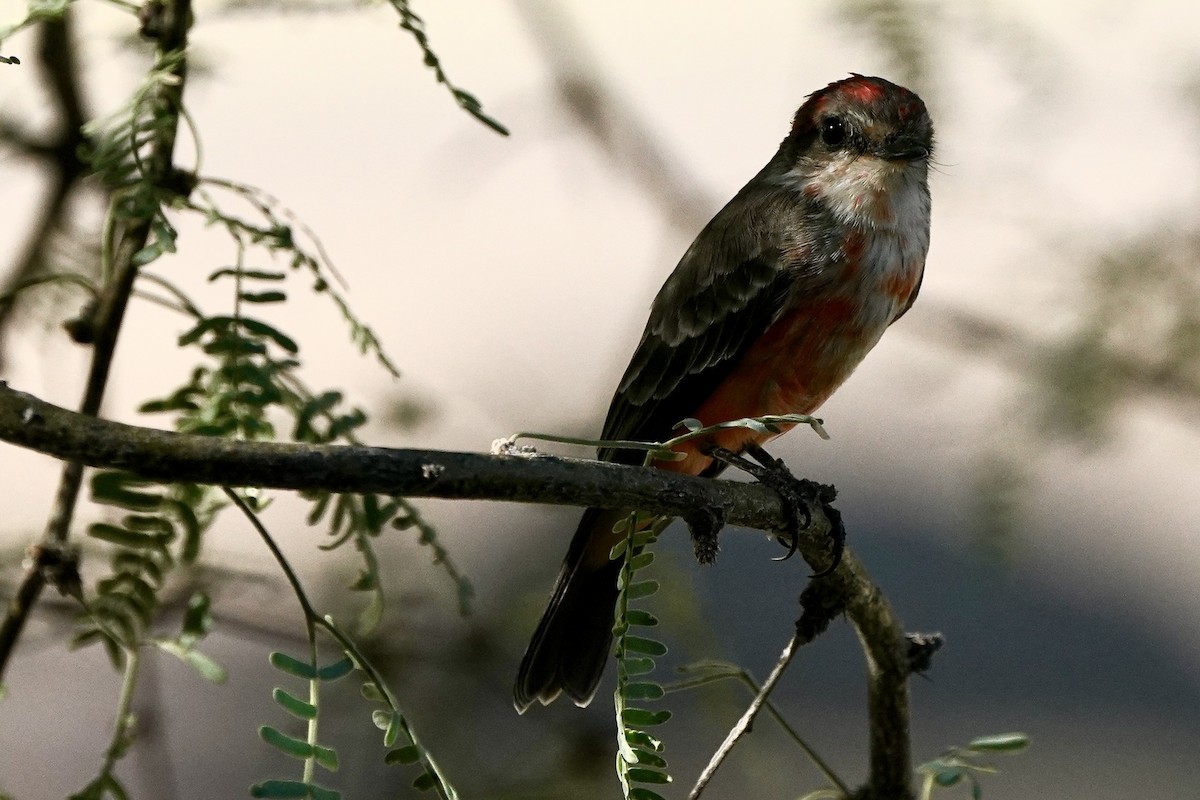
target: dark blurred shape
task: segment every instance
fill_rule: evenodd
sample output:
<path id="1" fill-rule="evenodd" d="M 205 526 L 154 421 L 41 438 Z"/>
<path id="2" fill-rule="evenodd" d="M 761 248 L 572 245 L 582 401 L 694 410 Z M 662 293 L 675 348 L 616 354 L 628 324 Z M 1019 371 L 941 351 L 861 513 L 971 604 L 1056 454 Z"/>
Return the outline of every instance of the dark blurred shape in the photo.
<path id="1" fill-rule="evenodd" d="M 411 432 L 437 419 L 437 406 L 429 399 L 413 393 L 409 391 L 396 397 L 390 401 L 386 413 L 385 420 L 388 424 L 406 432 Z"/>
<path id="2" fill-rule="evenodd" d="M 1029 472 L 1031 468 L 1028 461 L 1019 458 L 1015 445 L 1003 451 L 995 450 L 985 453 L 974 467 L 974 489 L 976 541 L 991 562 L 1011 562 L 1019 548 L 1021 532 L 1025 521 L 1023 511 L 1025 494 L 1030 482 Z"/>
<path id="3" fill-rule="evenodd" d="M 1098 444 L 1111 435 L 1110 423 L 1121 401 L 1152 394 L 1168 393 L 1175 408 L 1192 416 L 1200 412 L 1200 270 L 1200 234 L 1159 229 L 1145 234 L 1125 245 L 1117 246 L 1097 263 L 1088 290 L 1085 309 L 1077 328 L 1051 348 L 1041 371 L 1043 419 L 1049 433 L 1084 444 Z"/>
<path id="4" fill-rule="evenodd" d="M 77 154 L 85 139 L 81 129 L 87 118 L 81 87 L 81 77 L 72 30 L 72 11 L 68 8 L 57 18 L 47 18 L 38 25 L 36 63 L 46 83 L 55 122 L 50 131 L 36 133 L 25 130 L 18 121 L 0 117 L 0 145 L 39 164 L 47 173 L 49 186 L 41 208 L 35 216 L 37 222 L 9 272 L 0 279 L 0 295 L 6 295 L 24 282 L 51 270 L 51 245 L 57 232 L 65 228 L 64 215 L 73 199 L 79 194 L 86 168 Z M 0 345 L 11 327 L 12 312 L 17 303 L 13 298 L 0 300 Z"/>

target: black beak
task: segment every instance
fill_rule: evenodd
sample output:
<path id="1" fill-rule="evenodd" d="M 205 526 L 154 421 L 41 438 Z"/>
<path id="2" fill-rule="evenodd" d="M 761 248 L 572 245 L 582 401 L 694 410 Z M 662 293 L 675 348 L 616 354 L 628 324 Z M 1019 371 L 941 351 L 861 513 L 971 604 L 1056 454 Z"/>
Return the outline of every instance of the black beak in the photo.
<path id="1" fill-rule="evenodd" d="M 888 137 L 877 151 L 878 156 L 888 160 L 903 161 L 913 161 L 928 160 L 932 154 L 932 146 L 927 137 L 906 133 L 899 133 Z"/>

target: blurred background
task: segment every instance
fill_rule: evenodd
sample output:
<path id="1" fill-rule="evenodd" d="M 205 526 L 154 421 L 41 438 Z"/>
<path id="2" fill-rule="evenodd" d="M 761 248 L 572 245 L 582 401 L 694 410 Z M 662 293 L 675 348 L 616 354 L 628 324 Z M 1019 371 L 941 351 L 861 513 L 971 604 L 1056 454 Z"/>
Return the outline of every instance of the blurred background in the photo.
<path id="1" fill-rule="evenodd" d="M 947 641 L 926 679 L 913 680 L 913 750 L 919 762 L 981 734 L 1024 730 L 1034 744 L 983 781 L 985 798 L 1200 797 L 1200 272 L 1200 13 L 1192 2 L 785 2 L 427 3 L 416 7 L 447 72 L 513 132 L 504 139 L 460 111 L 434 80 L 390 7 L 374 4 L 196 2 L 195 72 L 184 97 L 202 135 L 202 172 L 263 186 L 317 230 L 349 284 L 351 301 L 405 373 L 395 382 L 349 344 L 335 309 L 301 292 L 275 318 L 301 339 L 312 384 L 344 387 L 374 416 L 370 444 L 479 451 L 518 429 L 593 436 L 643 325 L 651 297 L 699 229 L 771 156 L 805 95 L 853 71 L 901 82 L 926 99 L 937 129 L 932 245 L 920 299 L 822 411 L 830 442 L 798 429 L 772 448 L 800 475 L 836 485 L 851 543 L 911 630 L 942 631 Z M 390 609 L 368 647 L 383 663 L 416 729 L 467 798 L 616 797 L 610 675 L 587 711 L 562 703 L 515 715 L 509 686 L 576 522 L 576 510 L 486 503 L 420 503 L 476 589 L 473 615 L 459 617 L 453 589 L 406 532 L 383 541 Z M 226 686 L 211 687 L 174 659 L 150 659 L 137 701 L 141 741 L 119 771 L 137 797 L 235 797 L 269 774 L 298 771 L 258 739 L 257 725 L 287 723 L 271 699 L 270 649 L 303 650 L 301 618 L 272 561 L 240 518 L 220 522 L 195 581 L 213 593 L 218 624 L 205 649 L 231 672 Z M 47 596 L 10 668 L 0 709 L 0 790 L 19 798 L 67 796 L 94 776 L 108 739 L 119 679 L 98 648 L 68 650 L 72 607 Z M 679 525 L 663 538 L 656 606 L 672 649 L 659 673 L 704 657 L 736 661 L 763 678 L 789 637 L 808 570 L 753 532 L 727 530 L 716 566 L 699 569 Z M 94 269 L 99 197 L 83 188 L 54 210 L 54 174 L 23 144 L 60 123 L 28 30 L 3 43 L 22 65 L 0 65 L 1 289 L 45 267 Z M 850 626 L 842 623 L 800 654 L 774 697 L 785 714 L 849 783 L 863 780 L 866 762 L 864 663 Z M 88 355 L 61 332 L 85 297 L 62 288 L 3 307 L 3 380 L 68 408 L 80 395 Z M 176 386 L 191 365 L 173 352 L 187 321 L 145 302 L 131 308 L 104 413 L 148 425 L 137 404 Z M 75 46 L 88 116 L 116 109 L 145 71 L 147 50 L 130 42 L 128 15 L 99 2 L 75 6 Z M 60 467 L 48 459 L 9 447 L 0 450 L 1 596 L 18 579 L 21 554 L 43 527 Z M 770 720 L 761 718 L 705 793 L 706 798 L 797 797 L 822 782 Z M 342 754 L 342 771 L 325 782 L 356 798 L 405 796 L 412 775 L 382 767 L 378 738 L 353 685 L 344 686 L 322 737 Z M 662 730 L 680 798 L 749 698 L 735 686 L 717 686 L 669 698 L 676 717 Z M 298 505 L 281 498 L 266 519 L 324 608 L 354 614 L 352 553 L 320 554 L 321 532 L 305 529 Z M 228 243 L 196 223 L 181 223 L 180 254 L 155 266 L 214 306 L 228 299 L 202 277 L 231 259 Z M 0 23 L 21 18 L 25 4 L 6 1 Z"/>

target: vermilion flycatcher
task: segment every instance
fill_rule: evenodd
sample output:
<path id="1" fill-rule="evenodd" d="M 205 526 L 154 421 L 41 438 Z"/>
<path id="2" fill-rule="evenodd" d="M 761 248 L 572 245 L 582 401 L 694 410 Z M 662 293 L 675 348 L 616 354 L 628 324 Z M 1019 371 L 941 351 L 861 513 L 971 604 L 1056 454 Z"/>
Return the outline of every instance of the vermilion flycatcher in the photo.
<path id="1" fill-rule="evenodd" d="M 705 426 L 742 417 L 814 412 L 850 374 L 888 327 L 911 307 L 920 287 L 929 240 L 930 204 L 927 176 L 933 145 L 932 122 L 919 96 L 881 78 L 854 75 L 810 95 L 796 113 L 791 130 L 772 159 L 702 230 L 654 299 L 645 332 L 613 398 L 601 438 L 661 441 L 673 436 L 681 420 L 694 417 Z M 536 699 L 547 705 L 563 691 L 582 707 L 591 701 L 610 651 L 619 562 L 608 557 L 619 536 L 612 529 L 629 511 L 591 509 L 583 514 L 545 612 L 521 663 L 514 691 L 515 706 L 522 712 Z M 678 447 L 685 459 L 655 466 L 695 475 L 715 476 L 725 466 L 705 453 L 715 446 L 737 453 L 774 435 L 734 427 Z M 641 451 L 601 450 L 601 460 L 641 464 Z"/>

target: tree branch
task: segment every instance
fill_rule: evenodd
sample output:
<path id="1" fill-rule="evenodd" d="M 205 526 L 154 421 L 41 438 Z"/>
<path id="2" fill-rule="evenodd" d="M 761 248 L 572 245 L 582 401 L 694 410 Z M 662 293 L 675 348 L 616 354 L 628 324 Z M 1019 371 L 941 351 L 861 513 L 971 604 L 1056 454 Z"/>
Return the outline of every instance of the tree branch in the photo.
<path id="1" fill-rule="evenodd" d="M 779 495 L 764 486 L 698 478 L 655 469 L 547 456 L 497 455 L 374 447 L 238 441 L 136 427 L 76 413 L 0 384 L 0 440 L 62 459 L 97 467 L 123 469 L 152 480 L 299 490 L 320 489 L 346 493 L 381 493 L 415 497 L 492 500 L 637 509 L 679 517 L 700 507 L 724 508 L 731 523 L 764 530 L 781 530 L 787 525 Z M 814 523 L 805 533 L 800 550 L 819 560 L 824 557 L 826 524 L 819 505 L 813 507 Z"/>
<path id="2" fill-rule="evenodd" d="M 66 460 L 97 467 L 124 469 L 151 480 L 299 490 L 310 489 L 452 499 L 473 499 L 638 509 L 652 513 L 684 517 L 700 508 L 721 509 L 729 523 L 755 529 L 781 531 L 787 528 L 786 510 L 779 494 L 765 486 L 688 476 L 657 469 L 545 456 L 497 455 L 372 447 L 236 441 L 131 426 L 71 412 L 0 383 L 0 440 Z M 911 768 L 908 729 L 907 645 L 900 622 L 862 565 L 847 548 L 836 571 L 812 582 L 802 598 L 801 641 L 812 640 L 836 614 L 846 613 L 862 640 L 869 665 L 869 709 L 871 736 L 871 779 L 863 797 L 898 798 L 910 796 Z M 815 567 L 827 562 L 830 523 L 818 501 L 809 505 L 812 523 L 800 533 L 799 552 Z"/>
<path id="3" fill-rule="evenodd" d="M 147 214 L 126 220 L 113 256 L 109 280 L 99 300 L 95 315 L 92 359 L 80 409 L 81 415 L 96 416 L 101 408 L 117 341 L 138 269 L 134 256 L 146 246 L 151 230 L 151 216 Z M 82 479 L 83 462 L 69 460 L 64 467 L 41 546 L 30 550 L 33 554 L 0 626 L 0 680 L 24 627 L 25 621 L 44 588 L 47 572 L 61 561 L 61 552 L 66 545 Z M 154 138 L 146 164 L 146 179 L 156 187 L 164 187 L 171 176 L 175 143 L 187 67 L 187 58 L 180 58 L 173 69 L 177 81 L 161 89 L 164 105 L 171 109 L 171 124 L 162 127 Z M 186 49 L 188 29 L 191 23 L 191 0 L 172 0 L 163 4 L 147 4 L 142 34 L 157 39 L 158 57 Z M 68 117 L 74 114 L 68 103 L 66 113 Z"/>

